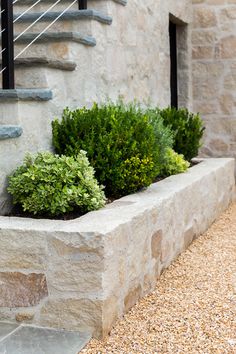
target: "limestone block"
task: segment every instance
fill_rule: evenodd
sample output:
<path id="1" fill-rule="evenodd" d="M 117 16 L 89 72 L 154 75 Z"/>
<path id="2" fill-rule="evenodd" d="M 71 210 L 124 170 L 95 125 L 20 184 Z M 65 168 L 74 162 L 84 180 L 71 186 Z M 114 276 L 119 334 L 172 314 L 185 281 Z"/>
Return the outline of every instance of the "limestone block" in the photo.
<path id="1" fill-rule="evenodd" d="M 44 298 L 49 295 L 48 294 L 46 279 L 45 274 L 41 274 L 31 273 L 26 275 L 22 273 L 18 272 L 0 272 L 0 307 L 26 307 L 33 306 L 37 304 Z"/>
<path id="2" fill-rule="evenodd" d="M 213 27 L 217 25 L 217 20 L 216 15 L 214 9 L 209 8 L 205 7 L 197 7 L 194 9 L 193 22 L 193 26 L 197 28 L 204 28 Z"/>
<path id="3" fill-rule="evenodd" d="M 235 59 L 236 57 L 236 37 L 235 35 L 231 35 L 221 39 L 220 44 L 220 57 L 223 59 Z"/>

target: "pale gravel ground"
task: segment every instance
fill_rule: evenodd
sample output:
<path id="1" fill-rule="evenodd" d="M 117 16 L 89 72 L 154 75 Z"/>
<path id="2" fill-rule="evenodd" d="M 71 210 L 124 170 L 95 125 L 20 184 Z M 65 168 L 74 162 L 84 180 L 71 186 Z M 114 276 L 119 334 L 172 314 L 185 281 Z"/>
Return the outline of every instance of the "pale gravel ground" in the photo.
<path id="1" fill-rule="evenodd" d="M 136 353 L 140 354 L 163 353 L 187 353 L 191 354 L 226 353 L 236 354 L 236 204 L 233 204 L 206 233 L 196 240 L 192 244 L 161 276 L 157 283 L 155 291 L 140 301 L 122 320 L 118 321 L 110 336 L 103 342 L 92 340 L 81 353 L 107 353 L 127 354 Z"/>

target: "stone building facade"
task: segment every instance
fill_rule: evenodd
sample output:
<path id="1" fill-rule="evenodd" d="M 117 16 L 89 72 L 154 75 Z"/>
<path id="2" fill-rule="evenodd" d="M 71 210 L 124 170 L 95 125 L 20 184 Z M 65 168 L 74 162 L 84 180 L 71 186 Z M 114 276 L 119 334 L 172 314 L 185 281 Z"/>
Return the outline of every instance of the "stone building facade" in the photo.
<path id="1" fill-rule="evenodd" d="M 205 122 L 206 130 L 202 154 L 209 156 L 236 156 L 236 0 L 193 0 L 193 19 L 192 42 L 192 66 L 193 88 L 193 110 L 201 113 Z"/>
<path id="2" fill-rule="evenodd" d="M 235 156 L 236 116 L 236 0 L 127 0 L 88 0 L 89 10 L 81 16 L 75 7 L 70 10 L 75 13 L 56 22 L 39 42 L 35 42 L 22 56 L 16 66 L 16 84 L 19 89 L 15 96 L 0 94 L 0 126 L 16 125 L 23 129 L 23 134 L 18 138 L 0 140 L 0 215 L 8 210 L 10 205 L 6 190 L 7 176 L 22 160 L 27 151 L 32 152 L 51 148 L 51 121 L 56 117 L 60 117 L 63 109 L 67 106 L 72 108 L 85 105 L 89 106 L 95 101 L 101 102 L 108 98 L 115 100 L 120 97 L 127 101 L 134 99 L 163 107 L 170 105 L 171 99 L 170 74 L 170 50 L 169 27 L 170 22 L 176 25 L 177 39 L 177 78 L 179 106 L 184 106 L 196 112 L 200 112 L 205 120 L 206 130 L 201 154 L 209 156 Z M 16 33 L 22 31 L 30 19 L 23 16 L 15 28 Z M 16 13 L 22 13 L 29 2 L 16 3 Z M 15 50 L 17 54 L 25 45 L 27 37 L 16 45 Z M 50 0 L 34 7 L 34 11 L 42 11 Z M 36 33 L 46 26 L 42 20 L 33 31 Z"/>

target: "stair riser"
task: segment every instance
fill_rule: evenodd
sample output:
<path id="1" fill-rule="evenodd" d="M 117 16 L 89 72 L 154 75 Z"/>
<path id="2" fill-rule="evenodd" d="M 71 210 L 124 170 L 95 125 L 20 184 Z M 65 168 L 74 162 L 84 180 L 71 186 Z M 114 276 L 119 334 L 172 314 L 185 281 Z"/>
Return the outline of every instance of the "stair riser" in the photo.
<path id="1" fill-rule="evenodd" d="M 57 1 L 55 0 L 54 1 L 50 3 L 48 2 L 43 3 L 42 1 L 27 12 L 27 13 L 42 12 L 46 11 Z M 63 11 L 73 2 L 71 1 L 61 1 L 61 2 L 54 6 L 51 11 Z M 29 5 L 17 5 L 17 2 L 16 5 L 14 7 L 14 13 L 17 14 L 21 13 L 29 9 L 33 3 Z M 75 3 L 71 8 L 70 6 L 70 10 L 78 10 L 78 5 Z M 35 3 L 37 1 L 36 0 L 33 2 Z"/>
<path id="2" fill-rule="evenodd" d="M 45 57 L 49 58 L 53 60 L 78 60 L 84 52 L 86 53 L 94 47 L 85 46 L 82 44 L 71 40 L 59 41 L 49 40 L 51 41 L 36 42 L 26 49 L 24 53 L 20 55 L 20 58 L 35 57 Z M 26 47 L 26 43 L 22 43 L 15 46 L 15 56 L 19 53 Z M 88 60 L 85 56 L 84 61 Z M 87 55 L 91 55 L 90 51 Z"/>
<path id="3" fill-rule="evenodd" d="M 65 20 L 59 19 L 58 21 L 54 23 L 51 27 L 47 29 L 47 33 L 52 32 L 66 32 L 77 31 L 83 34 L 90 35 L 92 34 L 91 25 L 91 19 L 71 20 Z M 31 27 L 26 33 L 30 32 L 33 33 L 41 33 L 51 22 L 40 20 L 40 21 Z M 27 29 L 30 24 L 31 23 L 19 23 L 15 25 L 14 30 L 16 36 L 20 33 L 21 33 L 26 29 Z"/>

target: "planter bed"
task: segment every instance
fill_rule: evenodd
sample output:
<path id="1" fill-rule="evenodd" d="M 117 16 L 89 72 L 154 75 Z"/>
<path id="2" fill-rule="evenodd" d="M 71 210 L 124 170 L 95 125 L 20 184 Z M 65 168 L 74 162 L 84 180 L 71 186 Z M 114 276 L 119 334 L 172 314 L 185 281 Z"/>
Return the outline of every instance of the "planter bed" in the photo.
<path id="1" fill-rule="evenodd" d="M 101 337 L 107 334 L 116 320 L 131 308 L 139 298 L 150 292 L 155 286 L 156 280 L 160 274 L 195 238 L 205 231 L 211 224 L 228 206 L 234 198 L 234 159 L 207 159 L 190 169 L 187 173 L 170 177 L 152 185 L 146 190 L 117 200 L 98 211 L 89 213 L 77 219 L 68 221 L 31 219 L 0 216 L 0 321 L 24 321 L 42 326 L 73 330 L 88 330 L 94 337 Z"/>

